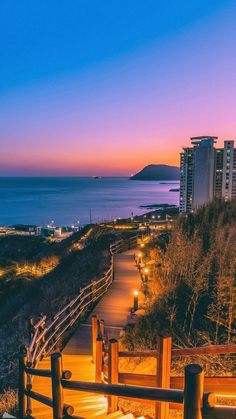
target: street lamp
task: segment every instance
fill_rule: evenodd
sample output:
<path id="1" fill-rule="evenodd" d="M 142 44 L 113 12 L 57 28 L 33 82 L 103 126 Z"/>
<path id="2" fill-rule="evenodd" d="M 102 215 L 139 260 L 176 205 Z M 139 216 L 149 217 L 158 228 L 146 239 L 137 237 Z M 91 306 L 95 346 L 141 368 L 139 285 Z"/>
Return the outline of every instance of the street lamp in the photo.
<path id="1" fill-rule="evenodd" d="M 145 268 L 144 271 L 144 278 L 147 283 L 148 280 L 148 275 L 149 271 L 148 268 Z"/>
<path id="2" fill-rule="evenodd" d="M 136 289 L 134 292 L 134 296 L 133 309 L 134 311 L 138 310 L 138 295 L 139 293 Z"/>
<path id="3" fill-rule="evenodd" d="M 138 264 L 140 265 L 142 262 L 142 255 L 141 251 L 138 255 Z"/>

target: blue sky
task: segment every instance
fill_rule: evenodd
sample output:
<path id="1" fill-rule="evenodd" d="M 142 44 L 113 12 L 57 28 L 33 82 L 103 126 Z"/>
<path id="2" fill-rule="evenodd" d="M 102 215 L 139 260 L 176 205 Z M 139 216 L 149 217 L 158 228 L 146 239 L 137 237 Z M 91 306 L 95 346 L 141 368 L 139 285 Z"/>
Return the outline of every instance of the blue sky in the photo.
<path id="1" fill-rule="evenodd" d="M 236 2 L 231 0 L 165 1 L 137 0 L 17 1 L 8 0 L 0 3 L 0 41 L 1 55 L 0 78 L 0 139 L 1 145 L 0 174 L 89 174 L 93 168 L 102 173 L 128 174 L 148 163 L 165 163 L 178 164 L 178 152 L 189 136 L 203 133 L 231 137 L 236 134 L 235 119 L 235 74 Z"/>

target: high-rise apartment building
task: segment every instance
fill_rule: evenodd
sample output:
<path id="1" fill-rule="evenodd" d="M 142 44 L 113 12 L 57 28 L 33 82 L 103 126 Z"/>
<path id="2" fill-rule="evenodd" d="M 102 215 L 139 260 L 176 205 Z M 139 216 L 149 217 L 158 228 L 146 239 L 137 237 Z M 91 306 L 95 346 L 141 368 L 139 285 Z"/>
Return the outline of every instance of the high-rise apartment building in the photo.
<path id="1" fill-rule="evenodd" d="M 218 137 L 204 136 L 191 138 L 192 147 L 186 147 L 180 155 L 180 212 L 189 212 L 211 201 L 215 198 L 229 200 L 236 197 L 236 151 L 234 148 L 234 141 L 224 141 L 224 148 L 218 148 L 213 147 Z"/>
<path id="2" fill-rule="evenodd" d="M 180 155 L 181 162 L 180 163 L 180 212 L 188 212 L 192 210 L 193 188 L 193 148 L 184 148 L 182 153 Z"/>

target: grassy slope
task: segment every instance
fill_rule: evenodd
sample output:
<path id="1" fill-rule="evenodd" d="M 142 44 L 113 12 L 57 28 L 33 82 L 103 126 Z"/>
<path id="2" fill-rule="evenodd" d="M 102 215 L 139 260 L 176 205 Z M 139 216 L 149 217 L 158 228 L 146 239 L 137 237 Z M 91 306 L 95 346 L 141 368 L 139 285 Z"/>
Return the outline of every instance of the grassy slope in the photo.
<path id="1" fill-rule="evenodd" d="M 108 248 L 110 243 L 115 240 L 115 236 L 105 229 L 101 230 L 98 226 L 94 228 L 86 246 L 83 250 L 76 247 L 80 239 L 87 231 L 88 227 L 60 243 L 50 244 L 37 237 L 5 237 L 0 242 L 0 253 L 3 267 L 5 259 L 13 265 L 25 262 L 34 262 L 44 258 L 58 257 L 58 265 L 48 273 L 39 277 L 35 277 L 31 274 L 17 277 L 13 268 L 1 277 L 1 287 L 0 330 L 0 388 L 16 387 L 16 376 L 15 371 L 17 354 L 19 345 L 27 341 L 27 318 L 36 317 L 42 312 L 50 316 L 65 304 L 66 300 L 76 295 L 81 285 L 100 275 L 107 269 L 109 262 Z"/>

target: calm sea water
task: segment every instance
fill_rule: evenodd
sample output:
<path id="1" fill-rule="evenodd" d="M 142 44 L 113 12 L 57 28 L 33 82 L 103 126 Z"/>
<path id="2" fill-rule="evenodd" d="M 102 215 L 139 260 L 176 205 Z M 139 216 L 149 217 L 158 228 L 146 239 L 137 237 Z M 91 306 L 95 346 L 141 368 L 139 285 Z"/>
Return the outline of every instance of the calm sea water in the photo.
<path id="1" fill-rule="evenodd" d="M 178 205 L 178 200 L 179 196 L 178 192 L 170 192 L 169 189 L 178 187 L 178 182 L 170 182 L 163 184 L 159 182 L 131 181 L 127 178 L 106 178 L 98 179 L 74 177 L 60 177 L 54 178 L 50 177 L 34 178 L 0 178 L 0 225 L 9 225 L 18 223 L 42 225 L 45 225 L 54 220 L 55 225 L 68 225 L 75 224 L 79 221 L 81 225 L 87 224 L 90 219 L 90 210 L 91 208 L 92 221 L 96 222 L 121 217 L 130 217 L 132 212 L 137 215 L 147 211 L 139 206 L 154 204 L 173 204 Z"/>

